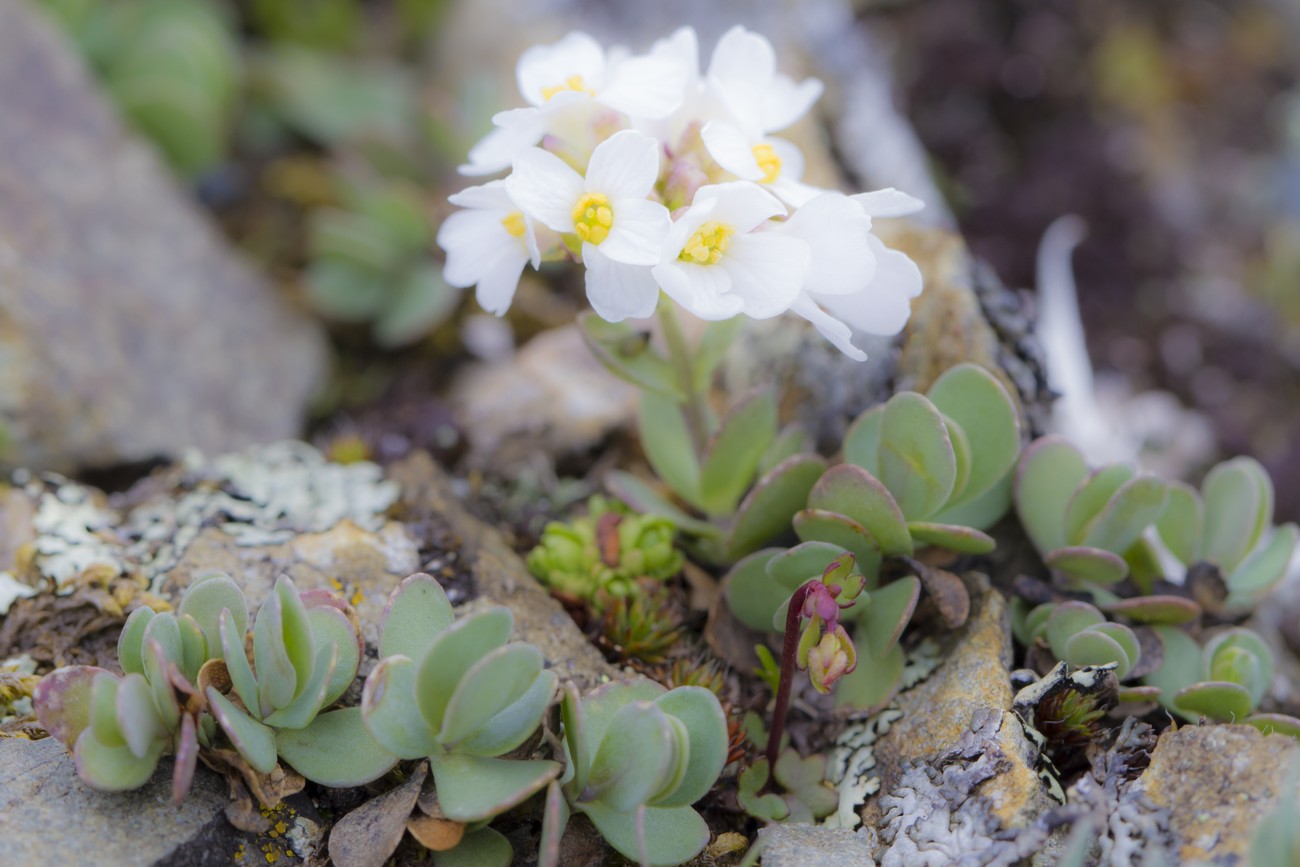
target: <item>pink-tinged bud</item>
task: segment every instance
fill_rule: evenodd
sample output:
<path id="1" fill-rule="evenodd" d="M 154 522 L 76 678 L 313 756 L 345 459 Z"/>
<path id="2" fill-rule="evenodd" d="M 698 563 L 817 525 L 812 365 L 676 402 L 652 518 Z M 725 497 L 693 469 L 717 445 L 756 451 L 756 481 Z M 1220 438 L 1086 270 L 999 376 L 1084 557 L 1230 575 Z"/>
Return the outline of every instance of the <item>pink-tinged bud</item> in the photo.
<path id="1" fill-rule="evenodd" d="M 843 627 L 837 625 L 832 631 L 828 632 L 813 646 L 809 648 L 806 659 L 810 679 L 815 689 L 823 694 L 828 692 L 839 678 L 853 671 L 856 667 L 856 650 L 848 634 Z"/>
<path id="2" fill-rule="evenodd" d="M 822 620 L 814 615 L 801 633 L 796 655 L 796 663 L 799 669 L 807 669 L 809 665 L 809 655 L 812 649 L 816 647 L 822 638 Z"/>
<path id="3" fill-rule="evenodd" d="M 811 618 L 818 617 L 829 625 L 838 623 L 840 608 L 835 595 L 825 584 L 818 582 L 811 582 L 808 586 L 808 592 L 805 598 L 802 613 L 804 617 Z"/>

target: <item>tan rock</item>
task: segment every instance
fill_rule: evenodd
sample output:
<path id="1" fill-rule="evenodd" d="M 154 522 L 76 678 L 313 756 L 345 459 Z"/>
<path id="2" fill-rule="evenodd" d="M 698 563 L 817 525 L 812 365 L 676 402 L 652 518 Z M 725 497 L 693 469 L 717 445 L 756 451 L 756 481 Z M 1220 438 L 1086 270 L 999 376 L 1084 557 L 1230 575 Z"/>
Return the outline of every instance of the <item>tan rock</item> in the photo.
<path id="1" fill-rule="evenodd" d="M 1185 861 L 1203 860 L 1229 864 L 1248 858 L 1252 837 L 1259 820 L 1276 807 L 1285 773 L 1300 757 L 1300 742 L 1279 734 L 1266 735 L 1247 725 L 1186 726 L 1160 735 L 1149 766 L 1135 785 L 1155 803 L 1170 810 L 1170 827 L 1181 838 L 1180 857 Z"/>

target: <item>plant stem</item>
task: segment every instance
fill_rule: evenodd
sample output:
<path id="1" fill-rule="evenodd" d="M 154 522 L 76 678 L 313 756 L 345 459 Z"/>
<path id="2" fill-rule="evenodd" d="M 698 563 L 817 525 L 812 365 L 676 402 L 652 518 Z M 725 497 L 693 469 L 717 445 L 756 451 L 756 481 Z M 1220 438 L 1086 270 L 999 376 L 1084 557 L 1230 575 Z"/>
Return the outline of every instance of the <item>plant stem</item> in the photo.
<path id="1" fill-rule="evenodd" d="M 658 309 L 658 316 L 671 361 L 675 369 L 679 384 L 685 397 L 683 408 L 697 458 L 702 459 L 709 440 L 707 421 L 708 411 L 706 394 L 696 387 L 691 353 L 676 312 L 675 303 L 662 296 Z"/>
<path id="2" fill-rule="evenodd" d="M 812 579 L 797 589 L 792 596 L 788 608 L 782 650 L 780 677 L 767 744 L 766 755 L 769 765 L 769 787 L 775 779 L 775 765 L 780 752 L 780 746 L 783 735 L 794 674 L 799 637 L 799 630 L 802 608 L 811 587 L 818 579 Z"/>

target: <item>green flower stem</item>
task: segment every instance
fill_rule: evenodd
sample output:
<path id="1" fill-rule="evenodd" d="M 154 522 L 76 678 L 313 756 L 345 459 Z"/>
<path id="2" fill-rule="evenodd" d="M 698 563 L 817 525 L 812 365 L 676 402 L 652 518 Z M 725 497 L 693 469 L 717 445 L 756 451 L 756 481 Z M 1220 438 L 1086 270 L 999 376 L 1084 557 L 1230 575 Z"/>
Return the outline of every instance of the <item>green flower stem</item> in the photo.
<path id="1" fill-rule="evenodd" d="M 772 724 L 769 731 L 766 753 L 770 768 L 775 768 L 783 735 L 796 663 L 801 615 L 805 601 L 817 579 L 813 579 L 798 588 L 792 596 L 788 608 L 782 649 L 780 678 L 773 711 Z M 768 787 L 772 785 L 774 774 L 769 780 Z"/>
<path id="2" fill-rule="evenodd" d="M 692 354 L 683 333 L 674 302 L 663 296 L 658 307 L 658 316 L 671 361 L 676 373 L 682 391 L 686 396 L 684 410 L 693 445 L 698 458 L 703 458 L 709 438 L 707 421 L 708 417 L 707 395 L 695 386 Z"/>

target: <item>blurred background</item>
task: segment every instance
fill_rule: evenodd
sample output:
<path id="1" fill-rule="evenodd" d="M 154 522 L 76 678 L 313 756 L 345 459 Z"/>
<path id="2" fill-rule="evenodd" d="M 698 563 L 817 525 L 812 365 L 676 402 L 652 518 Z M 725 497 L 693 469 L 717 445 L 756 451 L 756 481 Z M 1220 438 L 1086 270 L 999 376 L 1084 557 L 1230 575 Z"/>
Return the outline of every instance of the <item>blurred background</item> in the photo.
<path id="1" fill-rule="evenodd" d="M 684 23 L 698 27 L 705 57 L 718 33 L 739 20 L 775 39 L 786 70 L 820 75 L 829 85 L 816 122 L 842 134 L 824 141 L 829 172 L 860 188 L 895 186 L 942 201 L 928 212 L 933 221 L 951 220 L 1007 285 L 1032 289 L 1043 233 L 1062 215 L 1079 215 L 1088 229 L 1072 260 L 1080 308 L 1100 386 L 1118 395 L 1109 411 L 1128 412 L 1125 395 L 1163 389 L 1205 421 L 1212 441 L 1191 460 L 1207 464 L 1218 454 L 1248 453 L 1260 458 L 1277 482 L 1279 521 L 1300 519 L 1300 438 L 1300 147 L 1300 7 L 1290 0 L 1091 0 L 819 0 L 812 2 L 630 3 L 564 0 L 24 0 L 56 23 L 124 122 L 155 146 L 182 189 L 257 266 L 291 307 L 322 323 L 332 361 L 310 405 L 311 434 L 337 457 L 378 457 L 420 445 L 454 461 L 464 440 L 444 399 L 453 368 L 466 358 L 497 358 L 541 330 L 568 322 L 582 305 L 581 293 L 527 280 L 505 324 L 483 317 L 470 297 L 443 284 L 434 236 L 449 193 L 465 185 L 454 169 L 497 111 L 520 104 L 511 77 L 519 50 L 577 27 L 640 49 Z M 135 466 L 145 456 L 127 451 L 116 462 Z M 1179 414 L 1164 414 L 1162 424 L 1182 425 Z"/>

